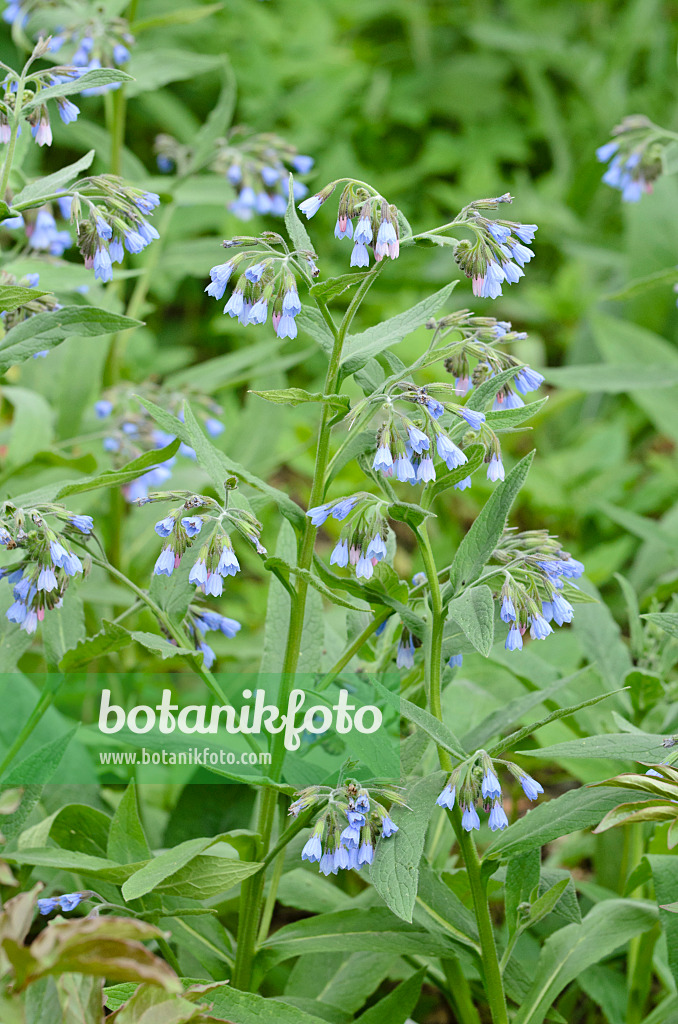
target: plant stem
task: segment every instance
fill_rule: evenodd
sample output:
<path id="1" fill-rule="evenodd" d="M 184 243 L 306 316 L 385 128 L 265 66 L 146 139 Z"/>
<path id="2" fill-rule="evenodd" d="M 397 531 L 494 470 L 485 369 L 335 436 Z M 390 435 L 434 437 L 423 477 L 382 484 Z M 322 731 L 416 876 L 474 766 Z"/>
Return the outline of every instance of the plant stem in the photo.
<path id="1" fill-rule="evenodd" d="M 481 953 L 486 991 L 493 1024 L 508 1024 L 507 1010 L 497 950 L 487 897 L 486 886 L 481 876 L 480 861 L 473 837 L 462 828 L 459 806 L 455 805 L 454 809 L 448 812 L 465 864 L 471 890 L 481 946 Z M 444 613 L 441 590 L 427 529 L 427 525 L 424 521 L 417 530 L 417 537 L 431 595 L 431 612 L 427 638 L 426 683 L 430 711 L 438 720 L 443 721 L 441 694 L 442 659 L 442 641 L 444 625 Z M 449 773 L 454 766 L 451 755 L 439 746 L 438 752 L 440 767 Z"/>
<path id="2" fill-rule="evenodd" d="M 20 113 L 23 99 L 24 87 L 24 81 L 23 76 L 17 81 L 17 90 L 15 98 L 15 103 L 14 116 L 7 153 L 3 166 L 2 177 L 0 180 L 0 200 L 4 201 L 5 196 L 13 163 L 21 118 Z"/>
<path id="3" fill-rule="evenodd" d="M 326 674 L 315 688 L 316 692 L 324 691 L 334 680 L 356 654 L 373 633 L 392 615 L 392 609 L 385 609 L 373 617 L 365 628 L 361 631 L 335 664 Z"/>
<path id="4" fill-rule="evenodd" d="M 61 676 L 58 680 L 54 681 L 49 676 L 35 707 L 0 764 L 0 778 L 3 775 L 52 704 L 55 697 L 65 677 Z"/>
<path id="5" fill-rule="evenodd" d="M 236 959 L 231 981 L 234 987 L 248 991 L 251 984 L 252 964 L 259 925 L 264 885 L 264 871 L 242 882 L 239 912 Z M 329 397 L 338 392 L 340 368 L 343 346 L 349 327 L 362 300 L 381 269 L 381 264 L 377 264 L 370 275 L 364 278 L 353 297 L 339 327 L 335 323 L 327 306 L 322 300 L 316 299 L 318 309 L 333 337 L 333 345 L 326 374 L 323 394 Z M 295 593 L 291 600 L 289 624 L 278 695 L 278 707 L 286 706 L 300 656 L 308 586 L 308 581 L 298 575 Z M 308 507 L 313 507 L 322 502 L 325 492 L 333 411 L 329 402 L 324 402 L 317 442 L 314 473 Z M 276 791 L 268 788 L 262 795 L 258 817 L 258 832 L 260 836 L 260 856 L 266 856 L 270 843 L 277 799 Z M 299 545 L 297 562 L 299 567 L 308 570 L 312 564 L 316 529 L 307 517 Z M 273 737 L 271 748 L 272 760 L 269 775 L 275 782 L 280 780 L 285 755 L 284 736 L 280 732 Z"/>

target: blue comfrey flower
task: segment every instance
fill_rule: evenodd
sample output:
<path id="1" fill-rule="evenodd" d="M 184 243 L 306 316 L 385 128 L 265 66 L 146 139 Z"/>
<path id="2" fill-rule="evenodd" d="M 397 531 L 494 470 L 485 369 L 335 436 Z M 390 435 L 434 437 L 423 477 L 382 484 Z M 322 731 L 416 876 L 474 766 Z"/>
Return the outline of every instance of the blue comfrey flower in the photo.
<path id="1" fill-rule="evenodd" d="M 354 826 L 362 827 L 365 825 L 366 821 L 365 813 L 356 808 L 349 808 L 346 813 L 349 825 Z"/>
<path id="2" fill-rule="evenodd" d="M 225 429 L 224 424 L 219 420 L 213 417 L 208 417 L 205 421 L 205 427 L 208 434 L 212 437 L 219 436 Z"/>
<path id="3" fill-rule="evenodd" d="M 502 830 L 508 827 L 509 823 L 506 814 L 502 805 L 499 801 L 495 801 L 492 807 L 489 817 L 489 826 L 492 831 Z"/>
<path id="4" fill-rule="evenodd" d="M 277 320 L 276 333 L 280 339 L 291 338 L 296 338 L 298 331 L 295 320 L 291 315 L 284 314 Z"/>
<path id="5" fill-rule="evenodd" d="M 4 219 L 0 223 L 1 226 L 9 230 L 15 230 L 23 228 L 25 224 L 23 216 L 20 213 L 18 216 Z"/>
<path id="6" fill-rule="evenodd" d="M 390 446 L 390 444 L 385 444 L 382 442 L 377 449 L 373 463 L 373 469 L 378 470 L 390 470 L 393 466 L 393 458 Z"/>
<path id="7" fill-rule="evenodd" d="M 480 823 L 476 808 L 473 804 L 463 807 L 462 820 L 462 826 L 466 832 L 470 832 L 475 829 L 479 831 Z"/>
<path id="8" fill-rule="evenodd" d="M 6 612 L 6 617 L 9 621 L 19 625 L 23 624 L 26 618 L 28 610 L 26 605 L 20 601 L 15 601 L 8 609 Z"/>
<path id="9" fill-rule="evenodd" d="M 524 407 L 524 401 L 514 392 L 509 388 L 505 388 L 496 395 L 493 405 L 493 411 L 502 411 Z"/>
<path id="10" fill-rule="evenodd" d="M 445 408 L 443 404 L 434 398 L 427 395 L 425 398 L 424 403 L 429 413 L 433 419 L 438 419 L 443 415 Z"/>
<path id="11" fill-rule="evenodd" d="M 176 566 L 176 556 L 174 550 L 168 546 L 163 548 L 157 559 L 153 570 L 155 575 L 162 575 L 171 576 Z"/>
<path id="12" fill-rule="evenodd" d="M 485 800 L 495 800 L 501 798 L 501 789 L 498 778 L 493 771 L 487 770 L 484 775 L 482 780 L 481 791 L 482 795 Z"/>
<path id="13" fill-rule="evenodd" d="M 335 564 L 343 569 L 348 565 L 349 559 L 349 552 L 347 538 L 342 538 L 337 544 L 333 550 L 330 559 L 330 565 Z"/>
<path id="14" fill-rule="evenodd" d="M 444 433 L 439 432 L 436 437 L 436 442 L 438 455 L 445 461 L 447 468 L 451 470 L 459 467 L 468 461 L 467 457 Z"/>
<path id="15" fill-rule="evenodd" d="M 302 860 L 319 863 L 322 856 L 322 843 L 321 839 L 322 833 L 322 827 L 319 831 L 316 826 L 311 836 L 303 847 L 301 857 Z"/>
<path id="16" fill-rule="evenodd" d="M 247 279 L 253 283 L 258 283 L 266 268 L 266 262 L 259 262 L 247 268 L 244 275 Z"/>
<path id="17" fill-rule="evenodd" d="M 240 564 L 229 541 L 223 545 L 217 567 L 217 572 L 221 577 L 235 576 L 240 569 Z"/>
<path id="18" fill-rule="evenodd" d="M 373 238 L 373 231 L 370 217 L 366 214 L 362 214 L 358 221 L 354 235 L 354 242 L 357 244 L 367 245 L 371 243 Z"/>
<path id="19" fill-rule="evenodd" d="M 525 394 L 531 391 L 536 391 L 543 384 L 545 379 L 543 375 L 532 369 L 528 366 L 524 366 L 514 378 L 513 383 L 516 388 L 521 394 Z"/>
<path id="20" fill-rule="evenodd" d="M 229 315 L 232 318 L 240 316 L 243 310 L 244 302 L 243 292 L 237 288 L 231 295 L 224 309 L 224 313 Z"/>
<path id="21" fill-rule="evenodd" d="M 490 481 L 495 482 L 498 480 L 504 481 L 505 477 L 505 471 L 501 459 L 495 452 L 491 458 L 487 471 L 487 477 Z"/>
<path id="22" fill-rule="evenodd" d="M 619 142 L 612 140 L 596 149 L 596 157 L 599 162 L 607 163 L 610 159 L 617 151 L 619 147 Z"/>
<path id="23" fill-rule="evenodd" d="M 331 512 L 332 517 L 337 521 L 341 521 L 345 519 L 347 515 L 351 512 L 357 502 L 357 498 L 353 497 L 350 497 L 341 499 L 334 503 Z"/>
<path id="24" fill-rule="evenodd" d="M 253 305 L 248 316 L 247 323 L 255 325 L 262 324 L 267 320 L 268 305 L 267 301 L 262 295 Z"/>
<path id="25" fill-rule="evenodd" d="M 574 610 L 571 604 L 560 594 L 554 593 L 550 602 L 552 618 L 556 622 L 558 626 L 571 622 L 574 615 Z"/>
<path id="26" fill-rule="evenodd" d="M 189 538 L 195 537 L 200 531 L 204 521 L 202 517 L 193 515 L 195 516 L 186 517 L 182 518 L 181 522 Z"/>
<path id="27" fill-rule="evenodd" d="M 421 460 L 417 469 L 417 474 L 416 476 L 417 482 L 427 483 L 436 480 L 436 475 L 433 460 L 430 456 L 425 456 Z"/>
<path id="28" fill-rule="evenodd" d="M 412 636 L 409 633 L 406 637 L 404 634 L 399 643 L 397 650 L 396 663 L 398 668 L 402 668 L 411 669 L 414 665 L 414 644 Z"/>
<path id="29" fill-rule="evenodd" d="M 472 477 L 467 477 L 460 481 L 459 481 L 453 485 L 454 489 L 460 490 L 464 490 L 472 486 Z"/>
<path id="30" fill-rule="evenodd" d="M 406 454 L 402 452 L 395 461 L 393 468 L 397 479 L 401 482 L 410 482 L 416 480 L 416 474 L 413 466 L 410 460 Z"/>
<path id="31" fill-rule="evenodd" d="M 150 215 L 153 211 L 160 203 L 160 198 L 157 194 L 147 191 L 145 191 L 142 195 L 135 198 L 134 203 L 141 212 L 146 215 Z"/>
<path id="32" fill-rule="evenodd" d="M 365 244 L 361 242 L 356 241 L 352 250 L 350 260 L 350 266 L 361 268 L 369 266 L 369 255 Z"/>
<path id="33" fill-rule="evenodd" d="M 340 840 L 347 848 L 358 847 L 360 843 L 360 827 L 357 825 L 349 825 L 341 832 Z"/>
<path id="34" fill-rule="evenodd" d="M 50 567 L 43 567 L 40 572 L 38 577 L 37 588 L 38 591 L 43 591 L 50 592 L 57 588 L 57 582 L 54 570 Z"/>
<path id="35" fill-rule="evenodd" d="M 496 222 L 488 222 L 488 231 L 497 243 L 504 244 L 510 236 L 511 230 L 508 226 L 500 224 Z"/>
<path id="36" fill-rule="evenodd" d="M 516 620 L 516 611 L 512 599 L 508 594 L 504 594 L 502 601 L 500 616 L 503 622 L 508 624 L 508 623 Z"/>
<path id="37" fill-rule="evenodd" d="M 521 773 L 519 776 L 519 781 L 527 798 L 532 801 L 537 800 L 538 796 L 544 793 L 544 790 L 540 783 L 539 783 L 526 773 Z"/>
<path id="38" fill-rule="evenodd" d="M 300 174 L 308 174 L 314 165 L 314 160 L 311 156 L 299 154 L 293 157 L 291 162 L 295 170 Z"/>
<path id="39" fill-rule="evenodd" d="M 515 242 L 509 245 L 512 257 L 519 266 L 522 267 L 534 257 L 534 252 L 519 242 Z"/>
<path id="40" fill-rule="evenodd" d="M 74 909 L 85 899 L 92 894 L 79 892 L 64 895 L 59 897 L 53 897 L 38 899 L 37 904 L 40 914 L 45 916 L 58 907 L 64 912 L 68 912 Z"/>
<path id="41" fill-rule="evenodd" d="M 92 265 L 95 273 L 95 278 L 105 283 L 109 282 L 112 278 L 112 264 L 110 255 L 107 249 L 100 247 L 95 250 L 92 261 Z"/>
<path id="42" fill-rule="evenodd" d="M 317 194 L 309 197 L 299 204 L 299 210 L 309 219 L 313 217 L 325 200 L 321 195 Z"/>
<path id="43" fill-rule="evenodd" d="M 45 250 L 56 256 L 62 255 L 65 249 L 70 247 L 72 243 L 71 237 L 68 231 L 58 231 L 54 218 L 48 210 L 42 209 L 38 211 L 33 229 L 29 236 L 29 243 L 32 248 L 38 250 Z"/>
<path id="44" fill-rule="evenodd" d="M 461 407 L 458 411 L 459 415 L 465 420 L 472 429 L 479 430 L 486 419 L 485 413 L 471 409 L 467 407 Z"/>
<path id="45" fill-rule="evenodd" d="M 455 787 L 449 781 L 435 802 L 438 806 L 445 807 L 451 810 L 454 808 L 456 795 L 456 791 Z"/>
<path id="46" fill-rule="evenodd" d="M 282 307 L 283 314 L 285 314 L 294 317 L 301 311 L 301 305 L 296 287 L 290 286 L 287 289 L 283 298 Z"/>
<path id="47" fill-rule="evenodd" d="M 339 216 L 336 223 L 334 231 L 334 235 L 337 239 L 341 239 L 347 236 L 350 240 L 353 236 L 353 226 L 352 221 L 345 216 Z"/>
<path id="48" fill-rule="evenodd" d="M 208 670 L 212 667 L 216 659 L 216 655 L 212 647 L 203 640 L 200 640 L 197 644 L 196 649 L 202 652 L 203 656 L 203 667 Z"/>
<path id="49" fill-rule="evenodd" d="M 313 526 L 318 527 L 324 524 L 329 516 L 332 505 L 329 503 L 324 505 L 309 509 L 306 514 L 311 519 Z"/>
<path id="50" fill-rule="evenodd" d="M 413 424 L 408 424 L 407 427 L 410 443 L 414 452 L 421 455 L 424 450 L 428 450 L 430 446 L 430 442 L 429 438 L 426 434 Z"/>
<path id="51" fill-rule="evenodd" d="M 399 830 L 397 825 L 392 820 L 386 812 L 382 818 L 382 838 L 387 838 L 389 837 Z"/>
<path id="52" fill-rule="evenodd" d="M 552 628 L 545 618 L 541 614 L 537 613 L 531 617 L 530 636 L 534 639 L 544 639 L 553 631 Z"/>
<path id="53" fill-rule="evenodd" d="M 523 646 L 522 634 L 518 625 L 514 624 L 509 631 L 505 643 L 505 649 L 512 651 L 517 650 L 521 650 Z"/>
<path id="54" fill-rule="evenodd" d="M 206 563 L 203 558 L 199 558 L 192 567 L 189 574 L 189 582 L 199 586 L 206 584 L 208 575 Z"/>
<path id="55" fill-rule="evenodd" d="M 207 595 L 216 597 L 221 596 L 223 589 L 223 580 L 221 575 L 217 573 L 208 573 L 206 582 L 203 587 L 204 593 Z"/>
<path id="56" fill-rule="evenodd" d="M 448 661 L 448 667 L 454 668 L 461 667 L 463 663 L 463 654 L 455 654 L 450 657 Z"/>
<path id="57" fill-rule="evenodd" d="M 156 533 L 161 537 L 164 538 L 168 537 L 175 527 L 175 521 L 174 516 L 170 515 L 156 523 L 154 528 Z"/>
<path id="58" fill-rule="evenodd" d="M 62 122 L 66 125 L 73 122 L 78 118 L 80 111 L 76 104 L 75 104 L 65 97 L 61 97 L 57 99 L 58 112 Z"/>

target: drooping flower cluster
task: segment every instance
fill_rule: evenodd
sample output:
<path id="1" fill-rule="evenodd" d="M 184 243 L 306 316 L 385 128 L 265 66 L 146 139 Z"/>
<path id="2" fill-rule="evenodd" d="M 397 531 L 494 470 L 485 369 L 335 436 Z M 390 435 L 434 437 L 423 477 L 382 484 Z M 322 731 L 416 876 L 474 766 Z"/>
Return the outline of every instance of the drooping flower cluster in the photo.
<path id="1" fill-rule="evenodd" d="M 584 573 L 584 565 L 561 548 L 557 538 L 550 537 L 547 531 L 529 531 L 518 533 L 507 530 L 492 557 L 506 566 L 501 572 L 505 578 L 499 594 L 501 602 L 500 618 L 510 627 L 505 644 L 507 650 L 520 650 L 523 646 L 523 637 L 528 629 L 531 639 L 544 639 L 553 631 L 551 622 L 559 626 L 572 621 L 574 610 L 564 591 L 572 596 L 577 594 L 577 586 L 572 582 Z"/>
<path id="2" fill-rule="evenodd" d="M 652 192 L 654 182 L 663 172 L 663 154 L 670 137 L 643 115 L 633 115 L 626 118 L 612 130 L 613 139 L 596 150 L 596 156 L 600 163 L 610 163 L 602 178 L 603 182 L 621 191 L 623 200 L 627 202 L 638 202 L 643 194 Z"/>
<path id="3" fill-rule="evenodd" d="M 138 500 L 138 504 L 184 498 L 183 503 L 173 509 L 155 525 L 155 531 L 165 542 L 154 568 L 154 574 L 171 576 L 187 550 L 192 548 L 196 537 L 201 534 L 201 546 L 189 574 L 189 582 L 194 583 L 201 593 L 212 596 L 221 596 L 224 580 L 240 571 L 240 564 L 233 548 L 230 533 L 235 531 L 253 545 L 259 554 L 266 554 L 266 550 L 260 542 L 261 524 L 247 510 L 223 507 L 212 498 L 180 492 L 157 492 Z"/>
<path id="4" fill-rule="evenodd" d="M 2 220 L 0 226 L 10 231 L 25 230 L 27 245 L 37 253 L 48 253 L 53 256 L 60 256 L 73 244 L 69 230 L 59 228 L 50 207 L 46 206 L 40 208 L 34 216 L 26 221 L 22 214 Z M 59 211 L 66 219 L 70 218 L 70 196 L 64 200 L 60 199 L 57 204 Z"/>
<path id="5" fill-rule="evenodd" d="M 344 523 L 340 537 L 330 557 L 330 564 L 343 568 L 349 565 L 355 567 L 356 577 L 369 580 L 373 576 L 375 566 L 387 556 L 387 541 L 389 528 L 383 513 L 387 502 L 366 493 L 358 493 L 348 497 L 336 500 L 308 510 L 307 514 L 316 528 L 323 525 L 330 516 L 337 521 Z"/>
<path id="6" fill-rule="evenodd" d="M 398 826 L 391 820 L 389 813 L 380 801 L 404 805 L 401 795 L 394 787 L 371 786 L 367 789 L 354 780 L 348 780 L 337 789 L 319 786 L 309 787 L 297 793 L 289 811 L 293 817 L 317 804 L 327 805 L 315 822 L 311 835 L 302 850 L 301 859 L 319 864 L 319 870 L 323 875 L 337 874 L 340 869 L 360 869 L 366 864 L 372 864 L 378 839 L 387 839 L 398 831 Z"/>
<path id="7" fill-rule="evenodd" d="M 122 263 L 126 251 L 131 254 L 138 254 L 155 239 L 159 238 L 158 232 L 146 219 L 159 204 L 160 200 L 156 194 L 127 185 L 119 178 L 112 175 L 99 175 L 80 180 L 71 192 L 70 218 L 77 231 L 79 249 L 84 258 L 86 268 L 94 268 L 95 278 L 105 283 L 111 280 L 113 263 Z"/>
<path id="8" fill-rule="evenodd" d="M 235 271 L 241 271 L 223 312 L 244 326 L 265 324 L 270 309 L 274 330 L 279 338 L 296 338 L 297 332 L 296 317 L 301 310 L 296 279 L 293 271 L 295 254 L 274 254 L 269 248 L 269 252 L 251 251 L 236 254 L 223 264 L 213 267 L 210 272 L 211 283 L 204 290 L 217 300 L 223 299 L 226 288 Z M 235 239 L 224 243 L 225 247 L 250 242 L 257 242 L 259 239 Z"/>
<path id="9" fill-rule="evenodd" d="M 60 309 L 60 305 L 52 294 L 40 294 L 12 310 L 0 312 L 1 330 L 9 331 L 15 326 L 37 314 L 45 312 L 50 312 Z M 15 276 L 5 271 L 0 271 L 0 286 L 16 286 L 37 289 L 39 284 L 39 274 L 29 274 L 19 279 Z M 45 351 L 36 353 L 33 358 L 49 354 Z"/>
<path id="10" fill-rule="evenodd" d="M 60 896 L 39 898 L 37 901 L 37 905 L 40 915 L 46 916 L 58 908 L 63 912 L 69 912 L 77 908 L 81 902 L 92 897 L 97 897 L 98 894 L 90 890 L 86 890 L 78 892 L 65 894 Z"/>
<path id="11" fill-rule="evenodd" d="M 524 275 L 523 267 L 535 256 L 533 250 L 528 247 L 537 231 L 537 224 L 527 224 L 501 219 L 489 219 L 480 211 L 497 210 L 499 205 L 512 202 L 512 197 L 507 194 L 498 198 L 475 201 L 464 208 L 455 220 L 455 225 L 462 225 L 474 234 L 474 241 L 462 240 L 456 244 L 454 252 L 455 261 L 466 276 L 472 280 L 473 294 L 479 297 L 494 299 L 502 295 L 502 283 L 514 284 Z"/>
<path id="12" fill-rule="evenodd" d="M 12 133 L 12 126 L 17 116 L 27 121 L 32 136 L 38 146 L 51 146 L 53 138 L 48 102 L 56 103 L 59 116 L 64 124 L 69 124 L 76 120 L 80 112 L 78 107 L 66 96 L 61 96 L 42 103 L 40 95 L 42 91 L 54 85 L 73 80 L 79 76 L 77 69 L 72 66 L 58 66 L 51 69 L 32 73 L 31 78 L 25 81 L 23 89 L 18 89 L 19 75 L 12 71 L 8 72 L 1 84 L 0 109 L 0 143 L 9 143 Z M 45 56 L 51 48 L 50 40 L 40 39 L 33 50 L 33 58 L 37 59 Z M 23 131 L 20 123 L 17 127 L 17 137 Z M 20 98 L 20 107 L 16 104 Z"/>
<path id="13" fill-rule="evenodd" d="M 217 140 L 215 154 L 209 168 L 219 174 L 223 174 L 236 192 L 228 207 L 240 220 L 248 220 L 255 214 L 283 217 L 288 204 L 290 171 L 303 175 L 309 174 L 315 162 L 311 156 L 299 154 L 296 148 L 277 135 L 266 133 L 249 134 L 241 128 L 236 128 L 224 139 Z M 304 183 L 295 179 L 293 183 L 293 194 L 295 199 L 303 199 L 308 193 L 308 188 Z M 164 155 L 172 157 L 165 150 Z"/>
<path id="14" fill-rule="evenodd" d="M 216 653 L 205 640 L 205 634 L 209 632 L 219 632 L 230 639 L 234 638 L 241 628 L 241 624 L 236 620 L 207 609 L 205 606 L 192 603 L 189 607 L 185 623 L 194 642 L 196 650 L 201 651 L 204 658 L 203 663 L 205 668 L 210 669 L 216 660 Z"/>
<path id="15" fill-rule="evenodd" d="M 127 386 L 108 389 L 95 404 L 94 410 L 98 419 L 107 421 L 107 432 L 103 442 L 104 449 L 113 454 L 114 467 L 119 468 L 148 451 L 165 448 L 175 439 L 173 435 L 159 429 L 137 399 L 138 395 L 145 395 L 183 421 L 182 405 L 188 393 L 164 391 L 151 384 L 145 384 L 134 392 Z M 122 488 L 126 499 L 130 503 L 143 500 L 150 490 L 159 488 L 171 478 L 177 456 L 172 456 Z M 194 391 L 190 396 L 191 405 L 211 437 L 216 437 L 224 431 L 224 424 L 217 418 L 223 411 L 214 399 Z M 195 450 L 182 442 L 179 447 L 177 455 L 195 460 Z"/>
<path id="16" fill-rule="evenodd" d="M 18 560 L 0 569 L 0 578 L 6 578 L 12 590 L 14 602 L 6 612 L 7 619 L 29 634 L 35 633 L 39 621 L 43 620 L 46 612 L 61 606 L 64 594 L 71 578 L 85 572 L 82 562 L 71 546 L 72 541 L 90 535 L 93 529 L 93 521 L 90 516 L 73 513 L 60 505 L 51 503 L 39 504 L 29 509 L 15 507 L 11 502 L 5 502 L 0 518 L 0 547 L 18 556 Z"/>
<path id="17" fill-rule="evenodd" d="M 434 385 L 426 389 L 405 382 L 397 384 L 400 394 L 388 396 L 383 408 L 384 420 L 378 431 L 372 468 L 387 477 L 412 484 L 435 482 L 436 476 L 435 462 L 443 463 L 450 470 L 456 470 L 467 463 L 468 458 L 440 424 L 441 418 L 448 412 L 451 430 L 465 423 L 475 431 L 481 431 L 486 418 L 484 413 L 467 408 L 454 402 L 442 403 L 429 394 L 431 389 L 455 393 L 449 384 Z M 396 401 L 413 405 L 417 410 L 411 416 L 403 413 L 395 405 Z M 470 485 L 470 478 L 465 478 L 454 485 L 460 490 Z"/>
<path id="18" fill-rule="evenodd" d="M 395 260 L 400 254 L 400 231 L 397 207 L 389 203 L 374 190 L 360 182 L 352 180 L 345 186 L 340 198 L 334 237 L 353 239 L 353 247 L 350 260 L 351 267 L 369 267 L 369 248 L 372 249 L 375 261 L 379 262 L 386 256 Z M 309 220 L 334 191 L 337 182 L 332 182 L 319 192 L 300 203 L 299 208 Z"/>
<path id="19" fill-rule="evenodd" d="M 502 830 L 509 824 L 503 804 L 501 786 L 495 770 L 496 764 L 501 764 L 518 780 L 527 798 L 533 802 L 544 791 L 542 786 L 514 763 L 504 760 L 490 757 L 484 750 L 479 750 L 454 769 L 443 790 L 436 801 L 437 805 L 452 810 L 457 802 L 462 813 L 462 827 L 468 832 L 480 829 L 480 821 L 476 806 L 480 799 L 485 813 L 489 815 L 488 823 L 491 831 Z"/>

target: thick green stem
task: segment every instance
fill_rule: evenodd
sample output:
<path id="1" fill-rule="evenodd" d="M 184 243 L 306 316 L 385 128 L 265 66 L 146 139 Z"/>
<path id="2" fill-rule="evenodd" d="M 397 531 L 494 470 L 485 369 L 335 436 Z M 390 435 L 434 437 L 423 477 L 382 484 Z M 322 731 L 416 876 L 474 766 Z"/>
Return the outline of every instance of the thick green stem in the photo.
<path id="1" fill-rule="evenodd" d="M 347 648 L 339 659 L 318 684 L 315 688 L 316 692 L 324 691 L 336 678 L 366 642 L 392 614 L 392 609 L 385 609 L 373 617 L 367 625 Z"/>
<path id="2" fill-rule="evenodd" d="M 449 815 L 467 871 L 479 934 L 485 986 L 493 1024 L 508 1024 L 508 1016 L 494 932 L 487 897 L 486 886 L 482 878 L 480 861 L 473 837 L 462 828 L 460 810 L 456 805 Z M 426 682 L 430 712 L 442 722 L 441 680 L 442 674 L 442 641 L 444 625 L 444 612 L 440 585 L 425 521 L 418 529 L 417 536 L 431 595 L 431 606 L 427 637 Z M 441 768 L 449 773 L 454 766 L 451 755 L 439 746 L 438 752 Z"/>

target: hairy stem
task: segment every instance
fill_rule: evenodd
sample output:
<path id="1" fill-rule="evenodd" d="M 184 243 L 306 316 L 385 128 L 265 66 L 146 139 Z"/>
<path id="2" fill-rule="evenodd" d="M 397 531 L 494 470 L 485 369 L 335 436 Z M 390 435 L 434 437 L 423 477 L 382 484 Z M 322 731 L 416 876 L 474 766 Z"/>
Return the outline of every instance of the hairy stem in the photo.
<path id="1" fill-rule="evenodd" d="M 497 950 L 487 897 L 486 886 L 482 878 L 479 856 L 472 835 L 462 828 L 460 808 L 455 805 L 454 809 L 448 812 L 467 871 L 479 933 L 485 986 L 493 1024 L 508 1024 L 507 1010 Z M 442 641 L 444 625 L 444 613 L 441 590 L 425 521 L 417 530 L 417 537 L 431 595 L 430 620 L 428 626 L 426 668 L 426 686 L 430 712 L 442 722 L 441 680 L 442 672 Z M 439 746 L 438 751 L 440 767 L 449 773 L 454 766 L 451 755 Z"/>

